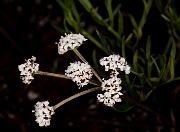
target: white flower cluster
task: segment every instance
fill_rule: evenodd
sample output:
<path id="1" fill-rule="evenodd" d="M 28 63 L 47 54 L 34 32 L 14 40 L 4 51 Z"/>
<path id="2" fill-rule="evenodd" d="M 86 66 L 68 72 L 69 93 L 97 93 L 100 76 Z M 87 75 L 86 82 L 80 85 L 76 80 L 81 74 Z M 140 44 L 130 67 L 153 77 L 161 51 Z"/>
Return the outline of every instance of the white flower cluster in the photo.
<path id="1" fill-rule="evenodd" d="M 84 41 L 88 40 L 84 38 L 84 36 L 79 33 L 80 34 L 76 34 L 70 33 L 72 34 L 65 34 L 65 37 L 61 36 L 62 37 L 58 40 L 60 41 L 55 43 L 58 44 L 58 52 L 59 54 L 63 54 L 67 52 L 69 48 L 70 49 L 73 49 L 78 46 L 82 45 L 83 41 Z"/>
<path id="2" fill-rule="evenodd" d="M 70 64 L 67 69 L 66 71 L 65 69 L 65 76 L 66 74 L 69 78 L 70 76 L 75 83 L 76 81 L 76 84 L 80 87 L 78 88 L 85 86 L 83 85 L 87 85 L 89 81 L 89 79 L 91 79 L 93 74 L 92 73 L 90 65 L 87 63 L 82 63 L 79 61 L 75 61 L 77 62 L 71 63 Z"/>
<path id="3" fill-rule="evenodd" d="M 121 55 L 118 55 L 112 54 L 114 55 L 110 55 L 109 57 L 104 57 L 100 59 L 100 64 L 103 66 L 105 66 L 105 71 L 108 71 L 109 69 L 116 70 L 117 67 L 118 69 L 119 67 L 120 71 L 125 71 L 126 74 L 129 74 L 130 72 L 130 67 L 127 63 L 125 59 L 125 58 L 119 56 Z"/>
<path id="4" fill-rule="evenodd" d="M 38 71 L 39 69 L 39 64 L 33 62 L 36 60 L 36 57 L 32 56 L 32 58 L 24 61 L 26 61 L 26 63 L 19 65 L 18 64 L 18 68 L 21 73 L 20 72 L 20 77 L 23 82 L 23 83 L 28 84 L 30 84 L 33 79 L 34 79 L 32 75 L 33 73 Z"/>
<path id="5" fill-rule="evenodd" d="M 99 61 L 102 66 L 105 66 L 105 71 L 109 71 L 107 70 L 111 69 L 110 78 L 111 79 L 105 80 L 103 78 L 103 81 L 101 87 L 102 87 L 102 91 L 106 91 L 105 92 L 104 94 L 98 94 L 97 97 L 99 101 L 99 102 L 103 102 L 106 105 L 112 107 L 116 102 L 120 102 L 122 101 L 120 97 L 122 95 L 124 95 L 121 92 L 122 87 L 120 86 L 121 82 L 121 79 L 116 77 L 120 73 L 115 69 L 119 68 L 121 72 L 122 71 L 125 71 L 126 74 L 129 74 L 130 72 L 130 68 L 125 59 L 126 58 L 121 57 L 118 55 L 113 54 L 108 57 L 104 57 L 99 60 L 101 61 Z"/>
<path id="6" fill-rule="evenodd" d="M 40 126 L 48 126 L 50 125 L 51 115 L 53 115 L 55 113 L 53 109 L 53 107 L 49 107 L 49 105 L 48 107 L 49 103 L 48 101 L 44 101 L 42 102 L 37 102 L 35 106 L 35 110 L 31 111 L 34 112 L 35 112 L 36 120 L 35 120 L 39 125 Z"/>
<path id="7" fill-rule="evenodd" d="M 97 97 L 99 101 L 99 102 L 103 102 L 106 105 L 112 107 L 115 103 L 116 102 L 120 102 L 122 101 L 120 97 L 120 95 L 124 95 L 120 92 L 122 88 L 120 85 L 121 83 L 121 79 L 116 77 L 117 76 L 114 76 L 107 80 L 103 80 L 101 87 L 102 87 L 102 91 L 106 91 L 105 92 L 104 94 L 98 94 Z"/>

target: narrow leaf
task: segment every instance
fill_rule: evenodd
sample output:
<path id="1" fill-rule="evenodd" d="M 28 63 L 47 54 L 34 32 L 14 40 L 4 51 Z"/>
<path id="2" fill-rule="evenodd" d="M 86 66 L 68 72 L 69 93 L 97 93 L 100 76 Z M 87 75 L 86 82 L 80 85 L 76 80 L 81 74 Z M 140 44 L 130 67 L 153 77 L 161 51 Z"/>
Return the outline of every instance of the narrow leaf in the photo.
<path id="1" fill-rule="evenodd" d="M 126 58 L 125 49 L 125 41 L 123 36 L 122 41 L 122 57 Z"/>
<path id="2" fill-rule="evenodd" d="M 123 17 L 121 11 L 119 11 L 118 14 L 118 32 L 121 36 L 123 33 L 124 28 L 123 25 L 124 27 L 123 21 Z"/>
<path id="3" fill-rule="evenodd" d="M 136 50 L 133 57 L 133 68 L 135 72 L 138 72 L 138 66 L 137 68 L 138 58 L 138 51 Z"/>
<path id="4" fill-rule="evenodd" d="M 141 91 L 140 94 L 140 101 L 145 101 L 144 93 Z"/>
<path id="5" fill-rule="evenodd" d="M 70 0 L 71 5 L 71 9 L 73 14 L 75 17 L 78 24 L 80 24 L 80 15 L 77 10 L 76 7 L 76 6 L 73 0 Z"/>
<path id="6" fill-rule="evenodd" d="M 112 9 L 112 0 L 105 0 L 105 3 L 107 11 L 109 16 L 110 21 L 110 25 L 113 29 L 114 25 L 114 17 Z"/>
<path id="7" fill-rule="evenodd" d="M 159 76 L 160 74 L 160 69 L 157 64 L 155 59 L 154 59 L 152 55 L 151 58 L 152 59 L 154 64 L 155 64 L 156 69 L 158 73 Z M 158 56 L 158 58 L 159 58 L 159 57 Z M 151 65 L 152 67 L 152 64 Z"/>
<path id="8" fill-rule="evenodd" d="M 166 46 L 165 51 L 164 49 L 164 53 L 166 56 L 170 48 L 172 41 L 172 37 L 170 37 Z"/>
<path id="9" fill-rule="evenodd" d="M 173 56 L 170 55 L 170 72 L 171 78 L 169 79 L 173 80 L 174 78 L 174 61 Z"/>
<path id="10" fill-rule="evenodd" d="M 145 100 L 149 97 L 152 92 L 152 90 L 149 91 L 149 92 L 145 94 L 144 98 Z"/>
<path id="11" fill-rule="evenodd" d="M 128 86 L 128 90 L 132 97 L 133 97 L 137 99 L 137 95 L 135 89 L 134 91 L 134 86 L 136 78 L 135 76 L 130 86 L 129 88 Z"/>
<path id="12" fill-rule="evenodd" d="M 130 35 L 126 38 L 125 43 L 128 43 L 131 39 L 133 37 L 133 33 L 130 33 L 132 34 L 128 34 Z"/>
<path id="13" fill-rule="evenodd" d="M 163 14 L 161 14 L 162 19 L 163 18 L 168 22 L 170 22 L 169 18 L 167 17 Z"/>
<path id="14" fill-rule="evenodd" d="M 97 30 L 96 31 L 96 32 L 100 39 L 104 49 L 105 50 L 108 52 L 107 49 L 108 45 L 109 45 L 106 40 L 104 36 Z"/>
<path id="15" fill-rule="evenodd" d="M 151 77 L 153 78 L 149 78 L 149 81 L 154 82 L 159 82 L 161 80 L 159 78 L 153 77 L 155 78 Z"/>
<path id="16" fill-rule="evenodd" d="M 150 35 L 147 40 L 146 47 L 146 52 L 147 66 L 147 77 L 150 78 L 151 76 L 151 71 L 152 69 L 150 63 L 151 63 L 150 58 L 151 42 Z"/>
<path id="17" fill-rule="evenodd" d="M 129 14 L 129 17 L 132 24 L 135 30 L 138 31 L 138 26 L 135 19 L 133 15 Z"/>

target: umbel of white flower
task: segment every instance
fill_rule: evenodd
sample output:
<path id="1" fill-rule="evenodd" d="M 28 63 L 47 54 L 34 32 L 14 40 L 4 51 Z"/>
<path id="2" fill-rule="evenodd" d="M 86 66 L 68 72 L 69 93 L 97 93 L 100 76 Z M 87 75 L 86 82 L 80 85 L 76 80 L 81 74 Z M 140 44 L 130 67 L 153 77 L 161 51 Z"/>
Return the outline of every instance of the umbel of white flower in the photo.
<path id="1" fill-rule="evenodd" d="M 50 125 L 51 115 L 53 115 L 55 113 L 53 109 L 54 108 L 49 106 L 48 107 L 49 103 L 48 101 L 45 101 L 41 102 L 37 102 L 35 106 L 35 110 L 31 111 L 34 112 L 35 112 L 36 120 L 35 120 L 39 125 L 40 126 L 48 126 Z"/>
<path id="2" fill-rule="evenodd" d="M 70 76 L 75 83 L 76 81 L 76 83 L 79 87 L 79 88 L 83 87 L 83 86 L 88 84 L 89 80 L 90 79 L 91 79 L 93 74 L 91 70 L 90 65 L 87 63 L 82 63 L 79 61 L 75 61 L 74 63 L 70 63 L 70 64 L 67 68 L 67 70 L 65 70 L 65 76 L 66 74 L 69 78 Z"/>
<path id="3" fill-rule="evenodd" d="M 123 95 L 121 92 L 122 87 L 120 86 L 121 82 L 121 79 L 116 77 L 116 76 L 112 77 L 110 79 L 106 80 L 103 79 L 102 86 L 101 84 L 102 90 L 102 91 L 106 91 L 105 92 L 104 94 L 99 94 L 98 93 L 97 98 L 99 102 L 103 102 L 106 105 L 112 107 L 116 102 L 120 102 L 122 101 L 120 97 L 122 95 Z"/>
<path id="4" fill-rule="evenodd" d="M 101 61 L 99 61 L 102 66 L 105 66 L 105 71 L 108 71 L 109 69 L 114 70 L 116 70 L 117 67 L 118 69 L 119 67 L 120 71 L 125 71 L 126 74 L 129 74 L 130 73 L 130 69 L 129 65 L 128 65 L 126 60 L 125 59 L 125 58 L 119 56 L 121 55 L 112 54 L 114 55 L 110 55 L 109 57 L 104 57 L 99 60 Z"/>
<path id="5" fill-rule="evenodd" d="M 19 65 L 18 64 L 18 68 L 21 73 L 20 72 L 20 77 L 23 82 L 23 83 L 28 84 L 30 84 L 33 79 L 34 79 L 32 75 L 33 73 L 38 71 L 39 69 L 39 64 L 38 63 L 34 63 L 34 62 L 36 59 L 36 57 L 32 56 L 32 58 L 24 61 L 26 61 L 26 63 Z"/>
<path id="6" fill-rule="evenodd" d="M 58 40 L 60 41 L 55 43 L 58 44 L 58 52 L 59 54 L 63 54 L 67 52 L 68 50 L 73 49 L 76 47 L 80 46 L 81 44 L 82 46 L 83 41 L 84 41 L 88 40 L 84 38 L 84 36 L 79 33 L 80 34 L 74 34 L 72 33 L 67 35 L 65 32 L 65 37 L 61 36 L 62 37 Z"/>

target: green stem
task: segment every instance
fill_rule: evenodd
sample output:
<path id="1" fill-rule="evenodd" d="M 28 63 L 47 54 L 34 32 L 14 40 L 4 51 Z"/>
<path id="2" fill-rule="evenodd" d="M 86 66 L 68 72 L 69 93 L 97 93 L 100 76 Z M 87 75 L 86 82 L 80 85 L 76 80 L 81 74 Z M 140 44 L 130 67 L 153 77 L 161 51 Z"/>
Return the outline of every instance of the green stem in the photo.
<path id="1" fill-rule="evenodd" d="M 66 103 L 74 99 L 83 95 L 94 91 L 101 90 L 101 87 L 97 87 L 93 88 L 83 91 L 72 96 L 64 100 L 57 104 L 53 107 L 54 110 Z"/>
<path id="2" fill-rule="evenodd" d="M 85 59 L 79 52 L 76 48 L 74 49 L 73 50 L 78 57 L 85 63 L 88 63 Z M 102 80 L 95 70 L 91 67 L 91 69 L 93 73 L 97 78 L 101 83 L 102 81 Z"/>
<path id="3" fill-rule="evenodd" d="M 61 74 L 50 73 L 48 72 L 38 71 L 33 74 L 36 74 L 43 75 L 57 77 L 67 79 L 68 79 L 72 80 L 73 79 L 65 75 Z M 95 81 L 91 79 L 89 82 L 89 84 L 93 84 L 94 85 L 99 86 L 99 84 L 95 82 Z"/>

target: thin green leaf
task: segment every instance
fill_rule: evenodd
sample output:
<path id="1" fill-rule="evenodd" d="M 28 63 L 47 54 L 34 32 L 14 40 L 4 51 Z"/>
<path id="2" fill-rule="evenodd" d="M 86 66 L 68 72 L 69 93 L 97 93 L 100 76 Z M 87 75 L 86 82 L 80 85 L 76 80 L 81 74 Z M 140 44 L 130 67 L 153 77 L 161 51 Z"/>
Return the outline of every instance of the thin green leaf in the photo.
<path id="1" fill-rule="evenodd" d="M 154 59 L 152 55 L 151 58 L 152 59 L 154 64 L 155 64 L 156 69 L 158 73 L 159 76 L 160 74 L 160 69 L 157 64 L 155 59 Z M 159 56 L 158 57 L 159 59 Z"/>
<path id="2" fill-rule="evenodd" d="M 98 41 L 89 33 L 85 30 L 83 29 L 81 29 L 81 33 L 87 38 L 91 41 L 99 48 L 103 51 L 108 55 L 110 54 L 103 48 L 103 47 L 101 43 L 98 42 L 100 41 Z"/>
<path id="3" fill-rule="evenodd" d="M 152 85 L 146 76 L 146 74 L 144 72 L 144 68 L 142 67 L 137 63 L 138 67 L 140 68 L 143 73 L 143 76 L 146 81 L 147 82 L 149 86 L 153 86 Z"/>
<path id="4" fill-rule="evenodd" d="M 173 25 L 172 30 L 173 34 L 176 38 L 176 39 L 180 40 L 180 38 L 178 34 L 177 33 L 177 26 L 176 29 Z"/>
<path id="5" fill-rule="evenodd" d="M 149 35 L 147 40 L 146 47 L 146 59 L 149 60 L 150 59 L 151 45 L 151 40 Z"/>
<path id="6" fill-rule="evenodd" d="M 143 32 L 142 34 L 142 28 L 140 27 L 138 27 L 138 39 L 140 40 L 142 36 Z"/>
<path id="7" fill-rule="evenodd" d="M 133 68 L 135 72 L 138 72 L 138 66 L 137 68 L 138 58 L 138 51 L 136 50 L 133 57 Z"/>
<path id="8" fill-rule="evenodd" d="M 119 11 L 120 13 L 121 4 L 118 4 L 113 12 L 113 16 L 115 16 Z"/>
<path id="9" fill-rule="evenodd" d="M 90 11 L 93 7 L 91 3 L 90 4 L 89 0 L 79 0 L 79 1 L 88 12 L 90 12 Z"/>
<path id="10" fill-rule="evenodd" d="M 125 49 L 125 42 L 124 37 L 123 35 L 122 42 L 122 57 L 126 58 Z"/>
<path id="11" fill-rule="evenodd" d="M 175 64 L 172 64 L 171 63 L 171 62 L 173 58 L 173 63 L 174 63 L 174 61 L 176 53 L 176 45 L 174 41 L 173 37 L 171 37 L 172 41 L 170 42 L 172 42 L 172 46 L 169 59 L 167 66 L 164 72 L 163 77 L 162 76 L 163 81 L 167 81 L 169 72 L 169 70 L 171 75 L 171 71 L 172 72 L 170 68 L 172 67 L 170 66 Z M 172 59 L 171 58 L 172 55 Z M 173 67 L 174 67 L 174 66 L 173 65 Z M 172 78 L 172 77 L 171 76 L 171 78 Z"/>
<path id="12" fill-rule="evenodd" d="M 174 60 L 173 56 L 170 55 L 170 72 L 171 78 L 169 79 L 173 80 L 174 78 L 174 73 L 175 75 L 174 70 Z"/>
<path id="13" fill-rule="evenodd" d="M 76 23 L 72 15 L 70 8 L 68 6 L 68 1 L 65 1 L 65 3 L 62 2 L 62 0 L 57 0 L 58 4 L 60 5 L 63 10 L 64 16 L 67 21 L 67 22 L 70 26 L 74 26 L 74 28 Z M 66 4 L 67 4 L 67 5 L 66 6 Z"/>
<path id="14" fill-rule="evenodd" d="M 108 45 L 109 45 L 106 40 L 104 36 L 97 30 L 96 31 L 96 32 L 100 39 L 104 49 L 105 50 L 108 52 L 107 49 Z"/>
<path id="15" fill-rule="evenodd" d="M 70 26 L 75 27 L 75 23 L 73 22 L 75 22 L 73 17 L 72 16 L 71 11 L 69 9 L 68 11 L 64 11 L 64 16 L 67 22 Z"/>
<path id="16" fill-rule="evenodd" d="M 172 38 L 172 46 L 170 55 L 174 58 L 172 59 L 175 59 L 176 51 L 176 44 L 173 37 Z"/>
<path id="17" fill-rule="evenodd" d="M 130 86 L 129 88 L 128 86 L 128 90 L 132 97 L 136 98 L 137 100 L 137 94 L 135 90 L 134 91 L 134 86 L 136 78 L 135 76 Z"/>
<path id="18" fill-rule="evenodd" d="M 160 80 L 160 78 L 153 77 L 155 78 L 151 77 L 153 78 L 149 78 L 149 81 L 154 82 L 159 82 Z"/>
<path id="19" fill-rule="evenodd" d="M 65 20 L 64 18 L 63 23 L 66 33 L 69 33 L 70 32 L 66 24 L 66 18 Z"/>
<path id="20" fill-rule="evenodd" d="M 151 62 L 150 58 L 151 46 L 151 40 L 149 35 L 147 40 L 146 47 L 146 52 L 147 66 L 147 77 L 150 78 L 151 76 L 151 71 L 152 69 L 150 64 Z"/>
<path id="21" fill-rule="evenodd" d="M 164 8 L 162 4 L 162 1 L 160 0 L 155 0 L 156 6 L 160 12 L 163 12 Z"/>
<path id="22" fill-rule="evenodd" d="M 112 0 L 105 0 L 105 3 L 107 11 L 109 16 L 110 21 L 110 25 L 113 29 L 114 25 L 114 17 L 112 9 Z"/>
<path id="23" fill-rule="evenodd" d="M 131 73 L 137 76 L 142 77 L 143 77 L 144 73 L 138 73 L 134 71 L 131 69 Z"/>
<path id="24" fill-rule="evenodd" d="M 118 32 L 121 36 L 123 33 L 124 29 L 123 25 L 124 27 L 123 21 L 123 17 L 121 11 L 119 11 L 118 14 Z M 129 36 L 128 35 L 128 37 L 129 37 Z"/>
<path id="25" fill-rule="evenodd" d="M 172 41 L 172 37 L 170 37 L 166 46 L 165 51 L 164 49 L 164 53 L 166 56 L 170 48 Z"/>
<path id="26" fill-rule="evenodd" d="M 162 60 L 160 57 L 161 61 L 159 62 L 163 63 L 161 68 L 160 77 L 159 76 L 160 79 L 164 77 L 163 76 L 166 66 L 166 60 L 167 60 L 165 55 L 164 54 Z M 163 80 L 164 80 L 164 79 L 163 78 Z"/>
<path id="27" fill-rule="evenodd" d="M 140 94 L 140 101 L 145 101 L 144 93 L 141 91 Z"/>
<path id="28" fill-rule="evenodd" d="M 84 7 L 91 15 L 94 20 L 99 24 L 105 26 L 107 26 L 107 22 L 106 24 L 103 19 L 99 13 L 97 11 L 98 8 L 95 9 L 92 5 L 90 1 L 88 0 L 79 0 L 79 1 Z"/>
<path id="29" fill-rule="evenodd" d="M 96 69 L 98 69 L 98 64 L 99 64 L 97 60 L 96 51 L 94 48 L 92 55 L 93 61 Z"/>
<path id="30" fill-rule="evenodd" d="M 135 30 L 138 31 L 138 26 L 135 19 L 133 15 L 129 14 L 129 17 L 132 24 Z"/>
<path id="31" fill-rule="evenodd" d="M 162 78 L 164 80 L 162 81 L 167 81 L 169 72 L 170 70 L 170 58 L 166 67 Z"/>
<path id="32" fill-rule="evenodd" d="M 141 30 L 146 22 L 149 11 L 152 4 L 152 0 L 148 0 L 147 4 L 145 0 L 143 0 L 144 6 L 144 11 L 141 19 L 139 25 L 139 26 Z"/>
<path id="33" fill-rule="evenodd" d="M 61 1 L 63 0 L 56 0 L 59 5 L 60 5 L 62 9 L 68 11 L 69 10 L 67 6 L 66 8 L 66 5 Z"/>
<path id="34" fill-rule="evenodd" d="M 161 17 L 167 21 L 168 22 L 170 22 L 169 18 L 167 17 L 163 14 L 161 14 Z"/>
<path id="35" fill-rule="evenodd" d="M 133 37 L 133 33 L 130 33 L 132 34 L 128 34 L 130 35 L 126 38 L 125 43 L 128 43 L 131 39 Z"/>
<path id="36" fill-rule="evenodd" d="M 144 95 L 144 99 L 146 100 L 150 95 L 152 92 L 152 90 L 149 91 L 149 92 Z"/>
<path id="37" fill-rule="evenodd" d="M 75 17 L 78 24 L 80 24 L 80 15 L 77 10 L 75 4 L 73 0 L 70 0 L 71 5 L 71 9 L 73 14 Z"/>

